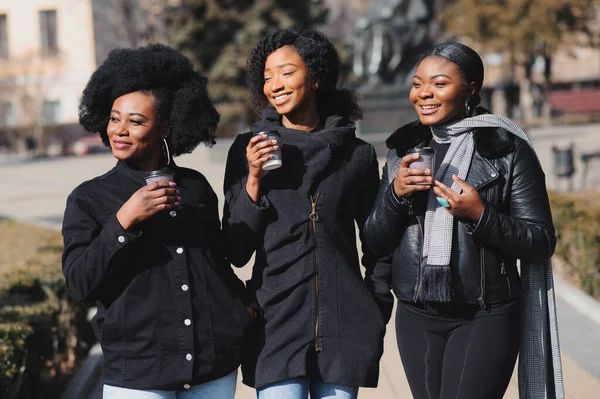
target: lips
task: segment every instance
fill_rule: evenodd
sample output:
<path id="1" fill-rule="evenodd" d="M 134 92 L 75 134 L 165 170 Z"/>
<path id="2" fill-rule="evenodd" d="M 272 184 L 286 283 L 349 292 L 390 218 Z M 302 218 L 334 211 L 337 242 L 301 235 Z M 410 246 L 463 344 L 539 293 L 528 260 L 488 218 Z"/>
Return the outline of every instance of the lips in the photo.
<path id="1" fill-rule="evenodd" d="M 112 142 L 113 146 L 113 149 L 122 150 L 129 148 L 130 145 L 131 147 L 131 143 L 119 140 L 116 140 Z"/>
<path id="2" fill-rule="evenodd" d="M 285 94 L 280 94 L 276 96 L 272 96 L 273 101 L 274 105 L 278 106 L 283 104 L 291 97 L 291 93 L 283 93 Z"/>
<path id="3" fill-rule="evenodd" d="M 429 115 L 434 113 L 442 106 L 438 104 L 433 104 L 431 105 L 418 105 L 420 110 L 420 113 L 424 115 Z"/>

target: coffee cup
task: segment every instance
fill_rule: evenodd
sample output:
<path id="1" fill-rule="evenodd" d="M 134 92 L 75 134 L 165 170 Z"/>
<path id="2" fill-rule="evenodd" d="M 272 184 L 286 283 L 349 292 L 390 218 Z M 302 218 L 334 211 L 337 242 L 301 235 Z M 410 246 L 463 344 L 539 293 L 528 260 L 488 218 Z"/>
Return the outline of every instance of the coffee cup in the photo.
<path id="1" fill-rule="evenodd" d="M 406 154 L 408 155 L 413 154 L 419 154 L 419 158 L 410 163 L 409 168 L 413 168 L 430 169 L 430 176 L 434 177 L 435 173 L 434 169 L 435 167 L 435 149 L 428 147 L 416 147 L 408 150 Z M 430 183 L 415 183 L 422 185 L 430 185 Z"/>
<path id="2" fill-rule="evenodd" d="M 266 171 L 276 169 L 282 166 L 282 156 L 280 142 L 280 138 L 281 136 L 279 132 L 275 130 L 267 130 L 253 134 L 258 135 L 265 134 L 267 137 L 263 140 L 275 140 L 278 142 L 274 145 L 278 145 L 278 149 L 269 153 L 271 155 L 271 159 L 262 164 L 262 169 Z"/>
<path id="3" fill-rule="evenodd" d="M 174 173 L 172 169 L 166 167 L 162 169 L 146 172 L 144 177 L 147 185 L 160 181 L 164 180 L 174 182 Z"/>

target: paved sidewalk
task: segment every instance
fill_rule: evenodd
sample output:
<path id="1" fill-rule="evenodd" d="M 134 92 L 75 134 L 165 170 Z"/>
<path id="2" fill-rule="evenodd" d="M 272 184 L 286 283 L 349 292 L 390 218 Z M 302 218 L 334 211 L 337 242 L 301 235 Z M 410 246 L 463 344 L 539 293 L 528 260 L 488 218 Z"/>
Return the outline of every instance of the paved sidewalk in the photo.
<path id="1" fill-rule="evenodd" d="M 115 161 L 110 154 L 26 162 L 0 162 L 0 180 L 4 184 L 0 194 L 0 215 L 55 228 L 60 228 L 66 197 L 73 188 L 85 180 L 104 173 L 114 165 Z M 594 364 L 594 359 L 600 359 L 600 345 L 595 344 L 600 334 L 600 325 L 574 307 L 577 302 L 560 300 L 558 305 L 563 352 L 563 364 L 567 397 L 575 399 L 585 399 L 599 397 L 600 387 L 600 365 Z M 385 342 L 385 353 L 382 360 L 379 387 L 375 389 L 362 389 L 359 397 L 365 399 L 391 399 L 411 397 L 396 347 L 393 318 L 388 327 Z M 178 164 L 200 170 L 208 179 L 219 196 L 222 206 L 222 180 L 227 149 L 231 142 L 223 140 L 213 149 L 200 147 L 194 153 L 178 158 Z M 552 141 L 547 137 L 571 137 L 568 131 L 551 133 L 540 131 L 531 133 L 544 167 L 547 171 L 551 160 L 548 152 Z M 592 126 L 585 129 L 577 128 L 579 138 L 585 139 L 589 146 L 600 146 L 600 135 L 591 139 L 598 126 Z M 240 399 L 255 398 L 254 391 L 240 383 L 236 397 Z M 505 398 L 517 399 L 516 372 Z M 238 270 L 242 278 L 249 278 L 250 266 Z M 101 398 L 98 382 L 92 399 Z M 568 295 L 568 290 L 557 289 L 557 295 Z"/>

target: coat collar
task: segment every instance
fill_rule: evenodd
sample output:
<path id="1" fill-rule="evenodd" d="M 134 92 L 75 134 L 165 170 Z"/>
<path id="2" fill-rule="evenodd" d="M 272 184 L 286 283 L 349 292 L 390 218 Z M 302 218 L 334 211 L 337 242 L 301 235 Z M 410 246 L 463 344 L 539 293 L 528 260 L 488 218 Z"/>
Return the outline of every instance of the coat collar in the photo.
<path id="1" fill-rule="evenodd" d="M 479 128 L 474 130 L 474 139 L 477 152 L 484 158 L 492 159 L 501 157 L 514 150 L 514 135 L 502 128 Z M 404 154 L 408 148 L 425 146 L 432 138 L 430 127 L 422 125 L 418 120 L 410 123 L 396 130 L 392 134 L 386 141 L 386 146 L 390 149 L 396 149 L 398 154 Z"/>
<path id="2" fill-rule="evenodd" d="M 355 124 L 339 115 L 329 115 L 313 132 L 307 132 L 299 130 L 286 128 L 282 124 L 282 116 L 276 112 L 275 108 L 269 107 L 262 112 L 262 120 L 255 123 L 250 127 L 253 134 L 264 130 L 273 129 L 282 133 L 286 132 L 295 134 L 310 135 L 324 141 L 332 148 L 342 146 L 351 141 L 356 137 L 355 129 Z"/>
<path id="3" fill-rule="evenodd" d="M 146 185 L 145 178 L 144 178 L 146 171 L 137 168 L 126 161 L 118 160 L 116 167 L 116 169 L 125 175 L 132 180 L 142 185 Z M 172 160 L 169 166 L 173 171 L 176 179 L 177 179 L 177 172 L 179 168 Z"/>

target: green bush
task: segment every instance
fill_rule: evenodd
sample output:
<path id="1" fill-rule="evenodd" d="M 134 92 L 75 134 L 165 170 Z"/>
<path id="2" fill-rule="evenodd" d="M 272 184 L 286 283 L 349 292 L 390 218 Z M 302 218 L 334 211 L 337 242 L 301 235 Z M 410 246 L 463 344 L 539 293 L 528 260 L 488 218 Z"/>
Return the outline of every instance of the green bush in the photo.
<path id="1" fill-rule="evenodd" d="M 592 201 L 585 196 L 575 196 L 552 193 L 550 199 L 555 227 L 558 240 L 555 254 L 566 264 L 567 277 L 581 288 L 585 292 L 600 300 L 600 205 Z"/>
<path id="2" fill-rule="evenodd" d="M 88 338 L 89 324 L 86 319 L 87 307 L 75 304 L 69 300 L 59 261 L 62 248 L 57 242 L 57 232 L 44 233 L 49 236 L 39 235 L 37 244 L 28 243 L 29 258 L 15 260 L 12 266 L 7 262 L 8 256 L 0 264 L 0 398 L 7 399 L 24 397 L 33 399 L 58 398 L 85 354 L 90 343 Z M 31 236 L 38 232 L 37 228 L 31 228 L 19 236 L 20 226 L 14 222 L 0 221 L 0 228 L 14 231 L 15 242 L 11 245 L 25 245 L 23 241 L 30 240 L 36 242 Z M 11 238 L 0 237 L 5 241 Z"/>

